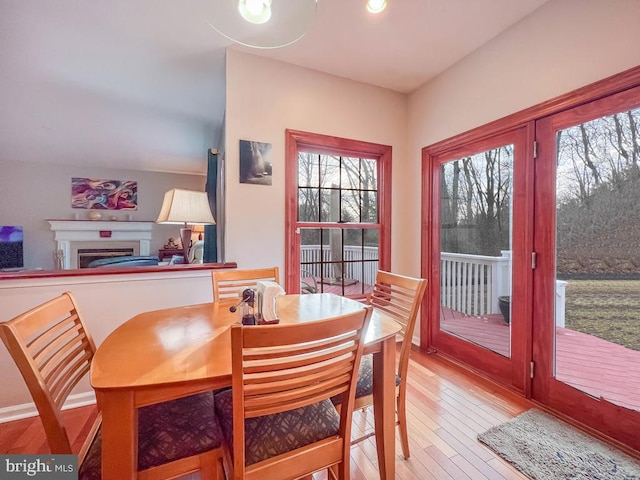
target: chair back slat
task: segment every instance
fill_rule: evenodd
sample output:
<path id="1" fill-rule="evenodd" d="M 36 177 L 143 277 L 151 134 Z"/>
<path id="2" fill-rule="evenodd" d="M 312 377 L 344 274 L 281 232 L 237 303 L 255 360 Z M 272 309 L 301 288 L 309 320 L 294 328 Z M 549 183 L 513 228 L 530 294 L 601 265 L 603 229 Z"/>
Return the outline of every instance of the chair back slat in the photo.
<path id="1" fill-rule="evenodd" d="M 413 332 L 421 303 L 427 286 L 427 280 L 409 277 L 378 270 L 373 291 L 370 295 L 367 303 L 395 319 L 402 327 L 400 334 L 402 343 L 398 365 L 398 374 L 403 380 L 406 375 Z"/>
<path id="2" fill-rule="evenodd" d="M 61 409 L 71 391 L 75 386 L 90 369 L 92 354 L 85 352 L 72 363 L 68 363 L 67 368 L 64 369 L 59 377 L 57 377 L 56 382 L 51 384 L 51 390 L 53 399 Z"/>
<path id="3" fill-rule="evenodd" d="M 301 394 L 302 390 L 291 396 L 285 395 L 273 396 L 268 402 L 264 398 L 254 399 L 245 399 L 245 405 L 246 413 L 245 418 L 257 417 L 274 414 L 306 406 L 320 401 L 326 399 L 328 395 L 333 396 L 341 394 L 347 390 L 343 385 L 336 385 L 336 382 L 324 382 L 313 389 L 309 388 L 304 396 Z M 347 375 L 338 379 L 344 383 L 344 380 L 348 380 L 351 376 Z"/>
<path id="4" fill-rule="evenodd" d="M 4 323 L 0 323 L 0 336 L 25 380 L 41 417 L 49 445 L 52 453 L 72 454 L 70 442 L 61 414 L 61 410 L 67 397 L 75 386 L 88 371 L 95 351 L 95 344 L 85 327 L 82 321 L 72 295 L 67 292 Z"/>
<path id="5" fill-rule="evenodd" d="M 245 388 L 248 396 L 258 395 L 268 393 L 288 390 L 301 387 L 309 383 L 313 379 L 317 382 L 321 382 L 333 379 L 344 374 L 348 374 L 351 368 L 350 364 L 341 363 L 338 365 L 328 367 L 324 364 L 319 367 L 311 369 L 306 369 L 303 374 L 297 372 L 293 372 L 285 375 L 279 374 L 278 376 L 272 375 L 265 379 L 263 376 L 257 377 L 249 384 L 246 384 Z"/>
<path id="6" fill-rule="evenodd" d="M 64 294 L 40 305 L 17 317 L 18 318 L 24 315 L 28 315 L 30 319 L 27 323 L 21 322 L 20 329 L 20 334 L 26 344 L 32 344 L 28 339 L 41 336 L 47 329 L 55 329 L 55 325 L 60 321 L 76 315 L 76 311 L 68 310 L 70 307 L 70 301 L 68 295 L 72 295 L 68 292 Z"/>
<path id="7" fill-rule="evenodd" d="M 271 352 L 267 358 L 271 359 L 270 363 L 260 362 L 256 359 L 251 363 L 247 363 L 245 370 L 245 375 L 257 373 L 278 371 L 285 374 L 293 369 L 319 364 L 325 360 L 329 361 L 338 357 L 339 355 L 351 353 L 355 346 L 354 342 L 326 349 L 323 354 L 316 354 L 307 350 L 305 353 L 293 356 L 291 354 L 287 354 L 280 358 L 274 357 Z"/>
<path id="8" fill-rule="evenodd" d="M 344 337 L 350 336 L 353 337 L 353 333 L 347 333 L 342 336 L 338 336 L 320 339 L 316 341 L 307 342 L 299 345 L 271 346 L 270 350 L 267 350 L 268 345 L 261 348 L 254 356 L 250 347 L 245 348 L 244 360 L 251 360 L 277 358 L 285 357 L 287 355 L 299 355 L 317 350 L 321 346 L 327 349 L 341 345 L 344 341 Z"/>
<path id="9" fill-rule="evenodd" d="M 347 452 L 351 431 L 351 421 L 358 367 L 362 353 L 364 333 L 371 317 L 372 307 L 366 307 L 357 312 L 328 319 L 297 324 L 286 324 L 259 326 L 243 326 L 238 324 L 231 327 L 234 436 L 233 448 L 235 469 L 244 469 L 244 419 L 279 413 L 310 405 L 346 392 L 346 408 L 341 409 L 340 430 L 339 438 L 345 439 Z"/>
<path id="10" fill-rule="evenodd" d="M 64 331 L 58 338 L 53 339 L 45 348 L 34 355 L 34 359 L 43 377 L 48 385 L 60 374 L 60 370 L 65 368 L 67 358 L 72 358 L 87 350 L 79 333 L 79 328 Z"/>
<path id="11" fill-rule="evenodd" d="M 228 269 L 224 269 L 212 270 L 213 301 L 216 302 L 227 299 L 238 299 L 240 291 L 246 288 L 251 288 L 256 289 L 258 281 L 271 281 L 279 283 L 279 267 L 271 267 L 267 268 L 246 270 Z"/>

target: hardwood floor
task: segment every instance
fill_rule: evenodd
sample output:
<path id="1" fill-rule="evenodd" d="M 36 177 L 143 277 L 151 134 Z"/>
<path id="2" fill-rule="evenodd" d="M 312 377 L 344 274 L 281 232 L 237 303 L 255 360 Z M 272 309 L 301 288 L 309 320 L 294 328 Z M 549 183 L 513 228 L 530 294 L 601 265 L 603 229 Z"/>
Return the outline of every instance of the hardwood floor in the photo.
<path id="1" fill-rule="evenodd" d="M 490 427 L 503 422 L 532 407 L 530 402 L 489 382 L 473 377 L 437 358 L 414 349 L 410 363 L 408 381 L 408 423 L 411 452 L 411 458 L 404 461 L 398 439 L 396 443 L 396 480 L 500 480 L 527 479 L 477 441 L 476 436 Z M 0 453 L 46 453 L 48 449 L 42 427 L 38 417 L 0 424 Z M 378 479 L 375 437 L 371 437 L 351 448 L 351 471 L 353 480 Z M 95 407 L 83 407 L 65 411 L 74 445 L 79 449 L 96 412 Z M 373 410 L 354 412 L 354 438 L 373 430 Z M 314 480 L 325 480 L 328 476 L 323 472 L 314 474 Z M 193 475 L 186 478 L 199 479 L 199 475 Z"/>

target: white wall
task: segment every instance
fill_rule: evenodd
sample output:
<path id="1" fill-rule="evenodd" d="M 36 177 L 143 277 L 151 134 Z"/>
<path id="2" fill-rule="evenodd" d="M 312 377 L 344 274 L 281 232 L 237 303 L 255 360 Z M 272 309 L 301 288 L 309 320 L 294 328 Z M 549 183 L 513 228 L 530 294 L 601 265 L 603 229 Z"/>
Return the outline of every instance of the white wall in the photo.
<path id="1" fill-rule="evenodd" d="M 71 291 L 76 298 L 80 312 L 97 345 L 113 330 L 130 318 L 138 313 L 172 307 L 212 302 L 211 277 L 210 269 L 198 271 L 130 274 L 118 274 L 83 277 L 63 277 L 43 279 L 7 280 L 0 282 L 0 321 L 6 321 L 66 291 Z M 0 422 L 31 415 L 35 413 L 28 390 L 6 348 L 2 346 L 0 350 L 0 381 L 4 387 L 0 391 Z M 71 403 L 92 401 L 94 397 L 87 377 L 74 391 Z"/>
<path id="2" fill-rule="evenodd" d="M 406 96 L 395 92 L 232 50 L 227 53 L 227 121 L 226 125 L 227 197 L 227 259 L 238 263 L 241 268 L 275 265 L 284 268 L 285 211 L 284 159 L 285 128 L 389 145 L 393 147 L 392 174 L 393 185 L 392 212 L 392 269 L 409 274 L 418 272 L 412 252 L 418 249 L 418 225 L 414 222 L 418 217 L 417 195 L 419 190 L 418 163 L 406 161 Z M 238 145 L 240 139 L 272 143 L 273 186 L 239 184 Z M 408 237 L 399 233 L 412 231 Z"/>
<path id="3" fill-rule="evenodd" d="M 638 23 L 640 16 L 640 3 L 636 0 L 552 0 L 409 96 L 408 116 L 409 132 L 409 157 L 418 157 L 422 147 L 500 118 L 640 64 L 640 29 Z"/>
<path id="4" fill-rule="evenodd" d="M 80 177 L 117 180 L 133 180 L 138 182 L 138 210 L 129 212 L 121 211 L 102 211 L 103 218 L 108 219 L 112 214 L 123 221 L 130 212 L 134 220 L 155 221 L 160 210 L 164 194 L 168 190 L 175 187 L 203 191 L 206 178 L 201 175 L 190 175 L 80 166 L 58 165 L 45 163 L 0 161 L 0 225 L 22 225 L 24 229 L 24 260 L 26 268 L 53 269 L 55 252 L 54 234 L 50 229 L 47 219 L 73 219 L 76 212 L 85 220 L 89 210 L 71 209 L 71 177 Z M 151 254 L 155 254 L 167 241 L 169 237 L 179 238 L 179 227 L 170 225 L 154 225 L 151 246 Z"/>

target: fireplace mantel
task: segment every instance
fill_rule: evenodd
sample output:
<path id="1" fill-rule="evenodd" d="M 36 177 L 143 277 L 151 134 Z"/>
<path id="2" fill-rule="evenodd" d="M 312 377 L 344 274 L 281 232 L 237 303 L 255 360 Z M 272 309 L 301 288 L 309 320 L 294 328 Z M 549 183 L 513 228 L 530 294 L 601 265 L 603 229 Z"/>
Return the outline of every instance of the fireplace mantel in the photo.
<path id="1" fill-rule="evenodd" d="M 135 250 L 135 255 L 149 255 L 154 222 L 148 221 L 109 221 L 77 220 L 47 220 L 51 229 L 55 233 L 56 251 L 60 252 L 62 257 L 62 268 L 67 269 L 77 268 L 77 249 L 85 247 L 89 244 L 93 248 L 107 248 L 126 245 L 131 245 Z"/>

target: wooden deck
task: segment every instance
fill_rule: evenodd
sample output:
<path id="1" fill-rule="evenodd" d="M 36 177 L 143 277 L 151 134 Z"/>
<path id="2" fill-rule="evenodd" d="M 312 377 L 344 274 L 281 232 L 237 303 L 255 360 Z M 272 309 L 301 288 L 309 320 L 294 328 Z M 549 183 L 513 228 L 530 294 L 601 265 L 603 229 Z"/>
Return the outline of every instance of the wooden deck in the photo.
<path id="1" fill-rule="evenodd" d="M 557 379 L 596 398 L 602 397 L 617 405 L 640 411 L 640 352 L 607 341 L 594 336 L 557 326 L 556 331 Z M 477 317 L 469 316 L 442 306 L 441 311 L 441 328 L 453 334 L 505 356 L 510 356 L 510 327 L 504 320 L 501 314 L 491 314 Z M 345 295 L 357 295 L 370 292 L 374 287 L 357 282 L 350 285 L 344 285 Z M 342 285 L 332 285 L 320 282 L 318 277 L 316 284 L 319 292 L 342 294 Z M 314 283 L 310 277 L 304 281 Z"/>
<path id="2" fill-rule="evenodd" d="M 602 397 L 615 404 L 640 411 L 640 352 L 619 345 L 591 335 L 556 326 L 556 378 L 596 398 Z M 455 335 L 492 350 L 504 356 L 509 356 L 510 327 L 504 321 L 500 314 L 473 317 L 445 308 L 441 308 L 441 328 Z"/>
<path id="3" fill-rule="evenodd" d="M 366 295 L 373 290 L 373 286 L 356 281 L 345 280 L 344 289 L 344 294 L 343 291 L 343 285 L 339 282 L 334 282 L 327 279 L 322 280 L 320 277 L 306 277 L 301 279 L 301 281 L 312 288 L 318 291 L 313 293 L 333 293 L 339 295 L 353 296 L 362 295 Z"/>

